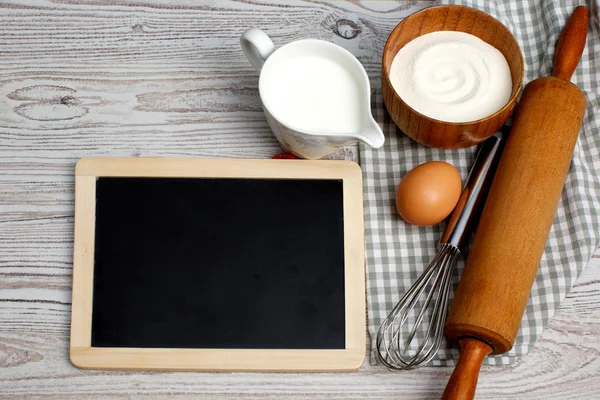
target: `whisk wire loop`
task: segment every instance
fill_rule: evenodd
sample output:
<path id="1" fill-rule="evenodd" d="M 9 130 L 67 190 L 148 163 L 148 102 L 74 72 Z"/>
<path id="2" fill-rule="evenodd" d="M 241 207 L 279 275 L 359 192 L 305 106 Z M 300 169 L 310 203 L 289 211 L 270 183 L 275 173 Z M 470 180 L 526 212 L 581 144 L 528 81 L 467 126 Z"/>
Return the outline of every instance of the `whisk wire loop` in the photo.
<path id="1" fill-rule="evenodd" d="M 435 257 L 422 274 L 393 309 L 379 329 L 376 341 L 377 349 L 380 360 L 387 368 L 399 370 L 416 368 L 430 361 L 435 355 L 440 346 L 443 333 L 443 328 L 448 311 L 449 295 L 451 280 L 457 261 L 461 254 L 458 248 L 452 244 L 442 243 Z M 418 305 L 419 311 L 416 316 L 414 310 Z"/>

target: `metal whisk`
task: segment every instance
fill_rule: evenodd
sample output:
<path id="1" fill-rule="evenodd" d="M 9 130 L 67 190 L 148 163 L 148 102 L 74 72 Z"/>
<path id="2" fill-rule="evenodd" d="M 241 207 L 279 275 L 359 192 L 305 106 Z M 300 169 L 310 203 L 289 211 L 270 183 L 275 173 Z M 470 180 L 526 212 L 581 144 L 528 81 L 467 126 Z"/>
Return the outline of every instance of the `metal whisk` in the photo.
<path id="1" fill-rule="evenodd" d="M 437 354 L 443 335 L 443 330 L 448 310 L 451 281 L 458 259 L 462 256 L 464 249 L 479 218 L 500 157 L 504 133 L 498 132 L 482 144 L 461 195 L 442 236 L 437 254 L 422 274 L 406 293 L 390 313 L 379 329 L 376 342 L 379 358 L 388 368 L 401 370 L 417 368 L 429 362 Z"/>

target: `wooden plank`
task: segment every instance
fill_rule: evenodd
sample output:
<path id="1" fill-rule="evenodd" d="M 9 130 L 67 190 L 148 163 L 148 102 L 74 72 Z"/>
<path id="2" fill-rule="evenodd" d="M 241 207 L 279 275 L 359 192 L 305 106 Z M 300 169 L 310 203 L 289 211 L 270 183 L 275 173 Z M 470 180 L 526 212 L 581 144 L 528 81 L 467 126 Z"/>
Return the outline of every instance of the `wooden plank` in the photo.
<path id="1" fill-rule="evenodd" d="M 96 199 L 96 177 L 89 175 L 76 176 L 74 239 L 73 265 L 80 268 L 73 268 L 72 300 L 71 315 L 70 347 L 89 348 L 91 344 L 91 336 L 93 293 L 94 284 L 93 280 L 94 258 Z M 73 357 L 71 349 L 71 361 Z"/>

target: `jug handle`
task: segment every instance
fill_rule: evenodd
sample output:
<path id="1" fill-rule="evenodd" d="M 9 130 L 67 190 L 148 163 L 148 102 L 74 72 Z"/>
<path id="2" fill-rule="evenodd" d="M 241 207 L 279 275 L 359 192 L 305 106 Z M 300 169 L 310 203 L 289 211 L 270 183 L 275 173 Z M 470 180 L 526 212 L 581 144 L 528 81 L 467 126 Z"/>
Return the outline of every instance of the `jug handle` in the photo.
<path id="1" fill-rule="evenodd" d="M 240 39 L 241 46 L 247 58 L 255 69 L 260 72 L 261 69 L 265 61 L 274 50 L 275 48 L 273 42 L 265 32 L 257 28 L 250 28 L 243 33 Z"/>

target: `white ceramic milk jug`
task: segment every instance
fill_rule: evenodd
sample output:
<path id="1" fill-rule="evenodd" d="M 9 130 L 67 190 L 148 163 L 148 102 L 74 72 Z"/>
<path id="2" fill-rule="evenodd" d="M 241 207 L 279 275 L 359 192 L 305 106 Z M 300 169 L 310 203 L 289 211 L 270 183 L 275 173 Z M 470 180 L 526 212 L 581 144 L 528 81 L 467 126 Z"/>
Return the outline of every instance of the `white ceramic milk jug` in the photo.
<path id="1" fill-rule="evenodd" d="M 241 45 L 250 63 L 260 72 L 259 91 L 262 104 L 269 125 L 284 149 L 304 158 L 319 159 L 348 144 L 360 141 L 376 149 L 384 144 L 384 136 L 381 129 L 372 116 L 370 109 L 370 84 L 365 70 L 356 57 L 342 47 L 329 42 L 312 39 L 294 41 L 275 50 L 273 42 L 264 32 L 252 27 L 241 35 Z"/>

